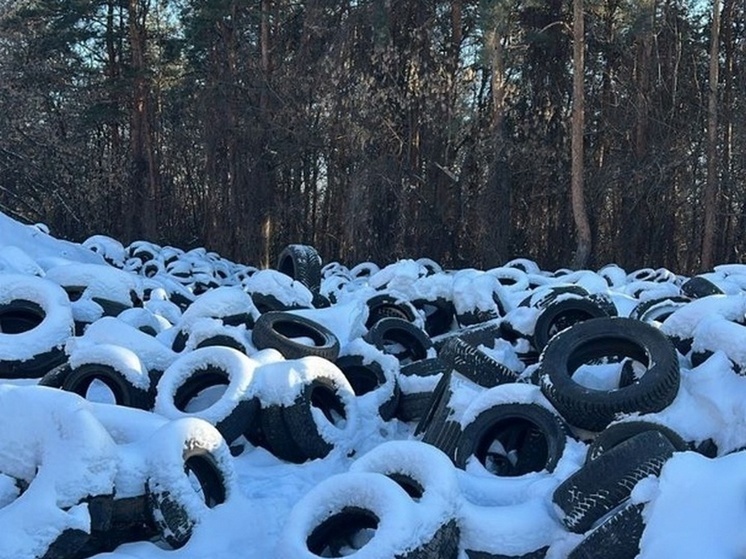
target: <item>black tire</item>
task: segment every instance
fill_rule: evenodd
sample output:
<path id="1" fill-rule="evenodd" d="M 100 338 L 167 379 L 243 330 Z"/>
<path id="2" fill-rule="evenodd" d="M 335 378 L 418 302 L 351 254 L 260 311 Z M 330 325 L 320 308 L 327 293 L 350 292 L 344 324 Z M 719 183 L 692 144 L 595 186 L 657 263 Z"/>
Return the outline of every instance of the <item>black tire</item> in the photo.
<path id="1" fill-rule="evenodd" d="M 583 539 L 568 555 L 568 559 L 597 559 L 601 557 L 605 559 L 634 559 L 638 556 L 640 549 L 639 543 L 644 531 L 645 525 L 642 513 L 645 504 L 628 502 L 610 516 Z"/>
<path id="2" fill-rule="evenodd" d="M 313 292 L 318 292 L 321 279 L 322 260 L 315 248 L 309 245 L 297 244 L 290 244 L 283 249 L 278 257 L 277 268 L 278 271 L 285 274 L 309 288 Z"/>
<path id="3" fill-rule="evenodd" d="M 284 416 L 282 406 L 276 405 L 262 406 L 259 416 L 260 420 L 261 432 L 257 442 L 276 457 L 282 460 L 298 464 L 308 461 L 309 457 L 298 445 L 292 436 Z M 250 441 L 257 438 L 256 435 L 251 436 L 247 435 Z"/>
<path id="4" fill-rule="evenodd" d="M 376 392 L 380 403 L 378 408 L 379 414 L 384 421 L 388 421 L 394 417 L 400 396 L 400 389 L 394 375 L 387 376 L 381 364 L 374 360 L 367 361 L 360 355 L 343 355 L 336 360 L 335 364 L 345 376 L 357 397 Z"/>
<path id="5" fill-rule="evenodd" d="M 272 348 L 277 350 L 287 359 L 297 359 L 308 356 L 319 356 L 331 361 L 336 360 L 339 354 L 339 339 L 329 330 L 320 324 L 305 317 L 282 311 L 265 312 L 257 320 L 252 333 L 252 341 L 258 349 Z M 314 344 L 301 343 L 293 339 L 301 336 L 310 338 Z"/>
<path id="6" fill-rule="evenodd" d="M 657 329 L 646 323 L 627 318 L 616 317 L 591 319 L 575 325 L 554 337 L 543 351 L 540 366 L 540 386 L 543 393 L 567 422 L 573 426 L 593 431 L 600 431 L 612 422 L 619 413 L 648 413 L 660 411 L 670 404 L 676 396 L 680 382 L 679 365 L 675 350 L 669 339 Z M 631 384 L 614 390 L 598 390 L 585 387 L 575 382 L 572 376 L 579 366 L 592 360 L 614 355 L 629 357 L 645 365 L 647 369 L 641 377 Z"/>
<path id="7" fill-rule="evenodd" d="M 689 303 L 690 299 L 683 297 L 661 297 L 642 301 L 631 311 L 629 316 L 634 319 L 649 323 L 657 322 L 662 323 L 669 316 L 678 309 Z"/>
<path id="8" fill-rule="evenodd" d="M 364 339 L 385 353 L 396 356 L 402 366 L 428 357 L 428 351 L 432 346 L 432 341 L 424 332 L 409 322 L 398 318 L 384 318 L 379 321 L 365 334 Z M 404 349 L 392 349 L 393 345 L 399 346 Z"/>
<path id="9" fill-rule="evenodd" d="M 415 430 L 415 436 L 422 435 L 422 442 L 432 445 L 439 449 L 454 462 L 455 452 L 461 433 L 461 427 L 458 421 L 453 417 L 452 410 L 449 405 L 454 392 L 451 384 L 453 377 L 451 371 L 446 371 L 442 376 L 431 395 L 426 411 L 420 420 Z"/>
<path id="10" fill-rule="evenodd" d="M 401 421 L 406 422 L 419 422 L 429 409 L 432 393 L 428 391 L 422 392 L 401 392 L 395 413 L 395 417 Z"/>
<path id="11" fill-rule="evenodd" d="M 477 347 L 481 345 L 492 348 L 494 347 L 497 339 L 505 339 L 509 341 L 505 334 L 503 324 L 507 324 L 502 320 L 497 321 L 491 321 L 461 329 L 456 332 L 447 334 L 439 337 L 433 340 L 433 344 L 438 352 L 447 341 L 453 337 L 458 337 L 465 342 L 473 346 Z"/>
<path id="12" fill-rule="evenodd" d="M 235 490 L 235 476 L 232 465 L 232 459 L 228 446 L 217 431 L 211 432 L 209 423 L 194 418 L 178 419 L 167 424 L 154 434 L 149 455 L 149 470 L 147 485 L 149 514 L 154 521 L 161 539 L 175 549 L 182 547 L 191 537 L 193 529 L 207 510 L 224 503 Z M 201 493 L 195 491 L 188 477 L 189 473 L 196 477 Z M 181 471 L 183 475 L 174 475 Z"/>
<path id="13" fill-rule="evenodd" d="M 384 318 L 394 317 L 410 322 L 414 322 L 416 318 L 416 311 L 413 305 L 406 301 L 399 300 L 390 294 L 382 293 L 369 298 L 366 302 L 369 312 L 365 327 L 369 330 L 378 322 Z"/>
<path id="14" fill-rule="evenodd" d="M 582 533 L 587 532 L 599 520 L 630 497 L 632 490 L 638 481 L 650 475 L 658 476 L 665 462 L 675 453 L 675 448 L 661 432 L 652 430 L 643 432 L 619 444 L 586 464 L 560 484 L 553 493 L 552 501 L 562 513 L 561 521 L 571 532 Z"/>
<path id="15" fill-rule="evenodd" d="M 720 295 L 724 294 L 723 290 L 719 288 L 716 284 L 705 278 L 700 276 L 695 276 L 681 284 L 681 290 L 683 294 L 694 299 L 705 297 L 712 295 Z"/>
<path id="16" fill-rule="evenodd" d="M 64 390 L 75 393 L 85 398 L 92 383 L 97 380 L 103 382 L 114 395 L 115 404 L 145 410 L 152 409 L 154 400 L 152 394 L 148 389 L 135 386 L 122 372 L 110 365 L 97 363 L 87 363 L 71 370 L 66 376 L 60 387 Z"/>
<path id="17" fill-rule="evenodd" d="M 90 539 L 90 535 L 86 532 L 80 529 L 66 528 L 62 532 L 49 546 L 41 559 L 77 559 L 81 550 L 85 548 Z"/>
<path id="18" fill-rule="evenodd" d="M 664 435 L 674 447 L 676 451 L 686 451 L 691 449 L 690 445 L 675 431 L 667 426 L 649 421 L 641 420 L 634 421 L 625 421 L 613 423 L 596 436 L 590 444 L 586 456 L 586 463 L 596 459 L 601 455 L 610 449 L 638 434 L 651 430 L 658 431 Z"/>
<path id="19" fill-rule="evenodd" d="M 39 380 L 38 385 L 61 389 L 67 377 L 68 377 L 72 370 L 68 363 L 66 362 L 60 365 L 59 365 L 48 372 Z"/>
<path id="20" fill-rule="evenodd" d="M 64 290 L 52 282 L 38 277 L 12 274 L 7 274 L 0 277 L 0 378 L 39 378 L 55 367 L 65 362 L 66 358 L 63 347 L 74 331 L 74 324 L 71 307 Z"/>
<path id="21" fill-rule="evenodd" d="M 465 550 L 468 559 L 545 559 L 549 547 L 542 547 L 542 548 L 517 556 L 501 554 L 497 554 L 486 552 L 470 550 Z"/>
<path id="22" fill-rule="evenodd" d="M 424 327 L 427 334 L 431 337 L 437 336 L 449 332 L 454 324 L 455 310 L 451 301 L 440 297 L 433 299 L 417 299 L 412 301 L 412 305 L 425 316 L 425 323 Z"/>
<path id="23" fill-rule="evenodd" d="M 473 455 L 489 471 L 499 476 L 512 477 L 545 470 L 553 471 L 564 451 L 567 435 L 563 422 L 557 415 L 537 404 L 513 403 L 495 405 L 479 413 L 474 420 L 464 427 L 456 449 L 455 464 L 464 469 L 468 460 Z M 500 453 L 490 452 L 495 442 L 500 443 Z"/>
<path id="24" fill-rule="evenodd" d="M 447 366 L 455 370 L 471 381 L 485 388 L 491 388 L 500 384 L 512 383 L 518 381 L 518 375 L 474 346 L 456 336 L 449 339 L 438 351 L 438 358 Z"/>
<path id="25" fill-rule="evenodd" d="M 546 305 L 537 319 L 532 338 L 534 348 L 538 351 L 542 350 L 551 338 L 559 332 L 573 325 L 589 319 L 609 316 L 606 310 L 597 303 L 587 298 L 569 298 L 551 302 Z"/>
<path id="26" fill-rule="evenodd" d="M 325 434 L 332 430 L 339 437 L 347 436 L 351 438 L 357 410 L 353 392 L 343 375 L 333 374 L 317 374 L 313 379 L 305 380 L 299 397 L 292 405 L 281 408 L 283 417 L 293 440 L 306 457 L 313 459 L 326 457 L 335 446 L 336 441 L 330 440 Z M 324 419 L 317 419 L 311 408 L 314 408 L 322 412 Z M 324 425 L 317 423 L 318 421 L 329 423 Z"/>

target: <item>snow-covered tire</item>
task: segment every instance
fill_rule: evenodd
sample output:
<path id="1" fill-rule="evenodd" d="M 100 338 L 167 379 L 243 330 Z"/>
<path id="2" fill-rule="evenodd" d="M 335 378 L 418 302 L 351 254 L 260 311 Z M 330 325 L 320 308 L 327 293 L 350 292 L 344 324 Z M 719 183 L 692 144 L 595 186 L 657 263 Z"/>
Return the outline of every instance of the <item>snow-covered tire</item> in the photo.
<path id="1" fill-rule="evenodd" d="M 691 450 L 691 446 L 674 430 L 664 425 L 650 421 L 642 420 L 635 420 L 631 421 L 622 421 L 611 424 L 598 434 L 589 445 L 586 457 L 586 462 L 594 460 L 610 449 L 638 434 L 647 431 L 658 431 L 664 435 L 674 447 L 676 451 L 684 451 Z"/>
<path id="2" fill-rule="evenodd" d="M 160 537 L 173 548 L 183 547 L 190 538 L 194 529 L 211 509 L 227 501 L 237 489 L 232 459 L 228 445 L 217 429 L 205 421 L 195 418 L 176 419 L 157 430 L 152 436 L 148 450 L 148 505 Z M 199 489 L 189 479 L 189 473 L 195 476 Z"/>
<path id="3" fill-rule="evenodd" d="M 395 296 L 387 293 L 382 293 L 373 296 L 366 301 L 366 305 L 368 308 L 368 317 L 365 324 L 367 329 L 372 328 L 376 323 L 384 318 L 398 318 L 410 322 L 414 322 L 416 318 L 416 311 L 413 305 L 406 301 L 397 299 Z"/>
<path id="4" fill-rule="evenodd" d="M 367 360 L 361 355 L 342 355 L 334 363 L 345 376 L 357 397 L 371 395 L 379 402 L 378 409 L 379 414 L 384 421 L 388 421 L 394 417 L 400 397 L 400 390 L 394 373 L 389 371 L 380 363 L 373 359 Z"/>
<path id="5" fill-rule="evenodd" d="M 295 370 L 300 374 L 298 381 L 301 386 L 298 396 L 292 404 L 281 408 L 283 417 L 292 438 L 304 454 L 310 459 L 323 458 L 335 447 L 344 447 L 350 444 L 358 424 L 358 410 L 354 391 L 345 377 L 335 365 L 317 357 L 307 357 L 301 360 L 306 365 Z"/>
<path id="6" fill-rule="evenodd" d="M 587 535 L 568 555 L 568 559 L 596 559 L 600 557 L 607 559 L 634 559 L 638 556 L 640 549 L 639 543 L 644 531 L 645 525 L 642 513 L 645 504 L 628 502 L 622 507 L 613 513 Z"/>
<path id="7" fill-rule="evenodd" d="M 365 335 L 364 339 L 385 353 L 395 356 L 403 365 L 427 358 L 429 350 L 432 346 L 432 342 L 425 332 L 404 319 L 390 317 L 379 320 Z M 392 348 L 393 344 L 402 348 L 400 352 Z"/>
<path id="8" fill-rule="evenodd" d="M 723 295 L 724 291 L 714 283 L 705 277 L 695 276 L 685 281 L 681 286 L 681 290 L 683 294 L 694 299 L 705 297 L 712 295 Z"/>
<path id="9" fill-rule="evenodd" d="M 563 423 L 559 417 L 543 406 L 533 403 L 507 403 L 494 405 L 482 411 L 463 428 L 455 452 L 455 462 L 458 467 L 465 468 L 468 460 L 473 456 L 489 471 L 499 476 L 512 477 L 545 470 L 550 472 L 554 470 L 565 449 L 567 434 Z M 499 453 L 491 452 L 496 443 L 499 443 Z"/>
<path id="10" fill-rule="evenodd" d="M 86 546 L 90 540 L 90 534 L 80 529 L 67 528 L 57 538 L 47 549 L 40 559 L 76 559 L 80 557 L 80 553 Z"/>
<path id="11" fill-rule="evenodd" d="M 474 346 L 456 336 L 449 339 L 438 351 L 438 357 L 443 363 L 482 387 L 489 388 L 502 384 L 518 381 L 518 375 Z"/>
<path id="12" fill-rule="evenodd" d="M 630 313 L 630 317 L 644 322 L 651 323 L 657 322 L 662 323 L 669 316 L 678 309 L 688 304 L 691 299 L 675 296 L 670 297 L 659 297 L 642 301 L 635 306 Z"/>
<path id="13" fill-rule="evenodd" d="M 250 428 L 256 419 L 259 404 L 254 393 L 252 383 L 257 363 L 232 347 L 213 346 L 194 350 L 181 356 L 168 367 L 158 382 L 154 408 L 155 412 L 171 419 L 195 417 L 205 420 L 214 425 L 226 440 L 230 443 Z M 226 385 L 224 392 L 211 404 L 202 410 L 186 412 L 188 404 L 204 390 L 221 385 Z"/>
<path id="14" fill-rule="evenodd" d="M 304 285 L 313 292 L 318 292 L 321 279 L 322 260 L 315 248 L 309 245 L 297 244 L 289 244 L 280 253 L 278 257 L 277 266 L 278 271 L 285 274 Z"/>
<path id="15" fill-rule="evenodd" d="M 61 389 L 75 393 L 85 398 L 89 388 L 94 381 L 103 382 L 112 393 L 116 404 L 146 410 L 150 410 L 153 406 L 153 394 L 145 387 L 137 387 L 128 377 L 115 367 L 109 364 L 99 363 L 87 363 L 71 369 L 62 382 Z"/>
<path id="16" fill-rule="evenodd" d="M 618 414 L 638 412 L 643 413 L 657 412 L 668 406 L 676 396 L 680 381 L 679 366 L 674 347 L 665 335 L 658 329 L 646 323 L 628 318 L 615 317 L 591 319 L 577 324 L 555 336 L 546 347 L 541 357 L 539 378 L 542 392 L 567 422 L 573 426 L 593 431 L 600 431 L 613 421 Z M 647 367 L 641 377 L 631 384 L 612 390 L 599 390 L 586 387 L 574 381 L 572 375 L 580 365 L 594 359 L 607 357 L 612 355 L 630 357 Z"/>
<path id="17" fill-rule="evenodd" d="M 668 439 L 660 431 L 645 431 L 621 443 L 587 463 L 564 481 L 555 489 L 552 499 L 564 525 L 572 532 L 583 533 L 591 529 L 596 522 L 630 497 L 633 487 L 642 479 L 650 475 L 658 475 L 663 465 L 675 452 L 675 448 Z"/>
<path id="18" fill-rule="evenodd" d="M 282 311 L 273 311 L 265 313 L 258 318 L 252 332 L 252 341 L 258 349 L 272 348 L 277 350 L 287 359 L 297 359 L 308 356 L 317 356 L 333 361 L 338 357 L 340 348 L 338 339 L 333 333 L 321 324 L 305 317 Z M 312 343 L 305 343 L 293 339 L 301 337 L 310 338 Z"/>
<path id="19" fill-rule="evenodd" d="M 415 559 L 436 558 L 450 559 L 454 556 L 428 545 L 437 535 L 424 536 L 418 532 L 418 524 L 415 506 L 407 493 L 394 481 L 381 474 L 363 472 L 335 475 L 319 483 L 298 502 L 291 512 L 275 553 L 276 559 L 317 559 L 321 557 L 339 557 L 354 551 L 355 559 Z M 453 546 L 453 541 L 444 541 L 444 545 Z M 353 544 L 358 550 L 351 550 Z"/>
<path id="20" fill-rule="evenodd" d="M 65 361 L 65 355 L 62 348 L 74 331 L 74 324 L 71 307 L 65 291 L 53 282 L 33 276 L 10 274 L 1 274 L 0 279 L 0 378 L 40 378 L 47 372 Z"/>
<path id="21" fill-rule="evenodd" d="M 398 483 L 416 503 L 418 507 L 425 508 L 428 512 L 442 517 L 454 515 L 460 492 L 456 471 L 451 461 L 444 453 L 430 445 L 416 441 L 397 440 L 382 443 L 356 460 L 350 467 L 350 472 L 369 472 L 383 474 Z"/>

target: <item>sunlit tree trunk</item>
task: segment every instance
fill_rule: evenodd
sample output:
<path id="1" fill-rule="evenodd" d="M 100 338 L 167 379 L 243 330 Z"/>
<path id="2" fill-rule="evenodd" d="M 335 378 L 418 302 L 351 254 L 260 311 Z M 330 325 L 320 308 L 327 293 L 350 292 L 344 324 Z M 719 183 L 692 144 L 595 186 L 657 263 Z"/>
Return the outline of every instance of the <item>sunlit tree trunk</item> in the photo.
<path id="1" fill-rule="evenodd" d="M 586 266 L 590 256 L 592 246 L 590 226 L 585 202 L 584 183 L 584 148 L 583 144 L 584 122 L 584 50 L 585 46 L 584 27 L 583 0 L 573 0 L 573 88 L 571 152 L 571 189 L 572 211 L 576 229 L 576 248 L 573 261 L 573 267 L 581 268 Z"/>
<path id="2" fill-rule="evenodd" d="M 700 264 L 703 270 L 709 269 L 713 266 L 716 231 L 717 199 L 718 184 L 717 145 L 717 111 L 719 71 L 719 62 L 718 58 L 719 48 L 720 12 L 720 0 L 713 0 L 713 9 L 710 50 L 707 112 L 708 116 L 707 133 L 707 175 L 703 198 L 704 218 L 702 244 Z"/>

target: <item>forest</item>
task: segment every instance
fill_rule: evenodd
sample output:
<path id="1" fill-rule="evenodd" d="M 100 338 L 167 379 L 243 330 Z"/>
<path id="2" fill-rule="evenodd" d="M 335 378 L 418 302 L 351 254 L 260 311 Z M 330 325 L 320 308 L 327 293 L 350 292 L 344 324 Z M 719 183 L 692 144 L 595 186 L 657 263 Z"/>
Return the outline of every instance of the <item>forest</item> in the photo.
<path id="1" fill-rule="evenodd" d="M 287 243 L 312 244 L 326 261 L 387 263 L 400 258 L 429 257 L 448 267 L 494 267 L 518 256 L 535 259 L 543 269 L 600 266 L 613 261 L 629 269 L 664 266 L 681 274 L 709 269 L 717 263 L 746 261 L 746 2 L 735 0 L 0 0 L 0 211 L 26 223 L 45 222 L 54 235 L 78 241 L 103 233 L 127 243 L 140 238 L 185 249 L 202 245 L 240 263 L 268 266 Z"/>

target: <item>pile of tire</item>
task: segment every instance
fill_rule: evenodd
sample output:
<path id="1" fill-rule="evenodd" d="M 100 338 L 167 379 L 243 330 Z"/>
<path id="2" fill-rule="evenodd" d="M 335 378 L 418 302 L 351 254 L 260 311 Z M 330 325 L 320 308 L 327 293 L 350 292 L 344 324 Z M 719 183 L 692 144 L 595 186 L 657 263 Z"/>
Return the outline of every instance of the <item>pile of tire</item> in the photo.
<path id="1" fill-rule="evenodd" d="M 103 257 L 102 264 L 36 266 L 30 274 L 0 273 L 0 377 L 6 380 L 0 399 L 47 402 L 39 417 L 66 409 L 82 409 L 100 455 L 92 456 L 75 445 L 66 449 L 71 461 L 83 456 L 80 470 L 99 473 L 88 494 L 59 495 L 54 506 L 86 517 L 58 525 L 45 541 L 29 543 L 28 556 L 48 559 L 85 558 L 133 541 L 156 541 L 173 548 L 184 546 L 206 516 L 240 492 L 233 461 L 259 449 L 287 465 L 332 460 L 348 465 L 307 492 L 290 511 L 275 557 L 459 558 L 544 557 L 564 532 L 580 534 L 567 557 L 635 558 L 644 529 L 643 503 L 631 496 L 636 482 L 659 473 L 674 453 L 692 450 L 716 455 L 719 449 L 681 436 L 657 418 L 678 396 L 681 368 L 694 368 L 720 351 L 739 373 L 746 364 L 737 344 L 718 341 L 746 338 L 746 271 L 730 266 L 687 279 L 660 268 L 627 272 L 615 265 L 597 270 L 544 272 L 531 260 L 517 259 L 490 270 L 444 270 L 431 259 L 402 260 L 382 268 L 370 262 L 349 268 L 338 262 L 324 264 L 313 246 L 291 244 L 280 252 L 275 270 L 235 264 L 203 249 L 184 251 L 140 241 L 126 247 L 100 234 L 83 244 Z M 491 504 L 468 491 L 470 477 L 548 482 L 540 497 L 547 529 L 515 541 L 480 519 Z M 14 488 L 0 505 L 0 512 L 44 482 L 36 468 L 9 458 L 20 442 L 4 435 L 0 440 L 0 473 Z"/>

